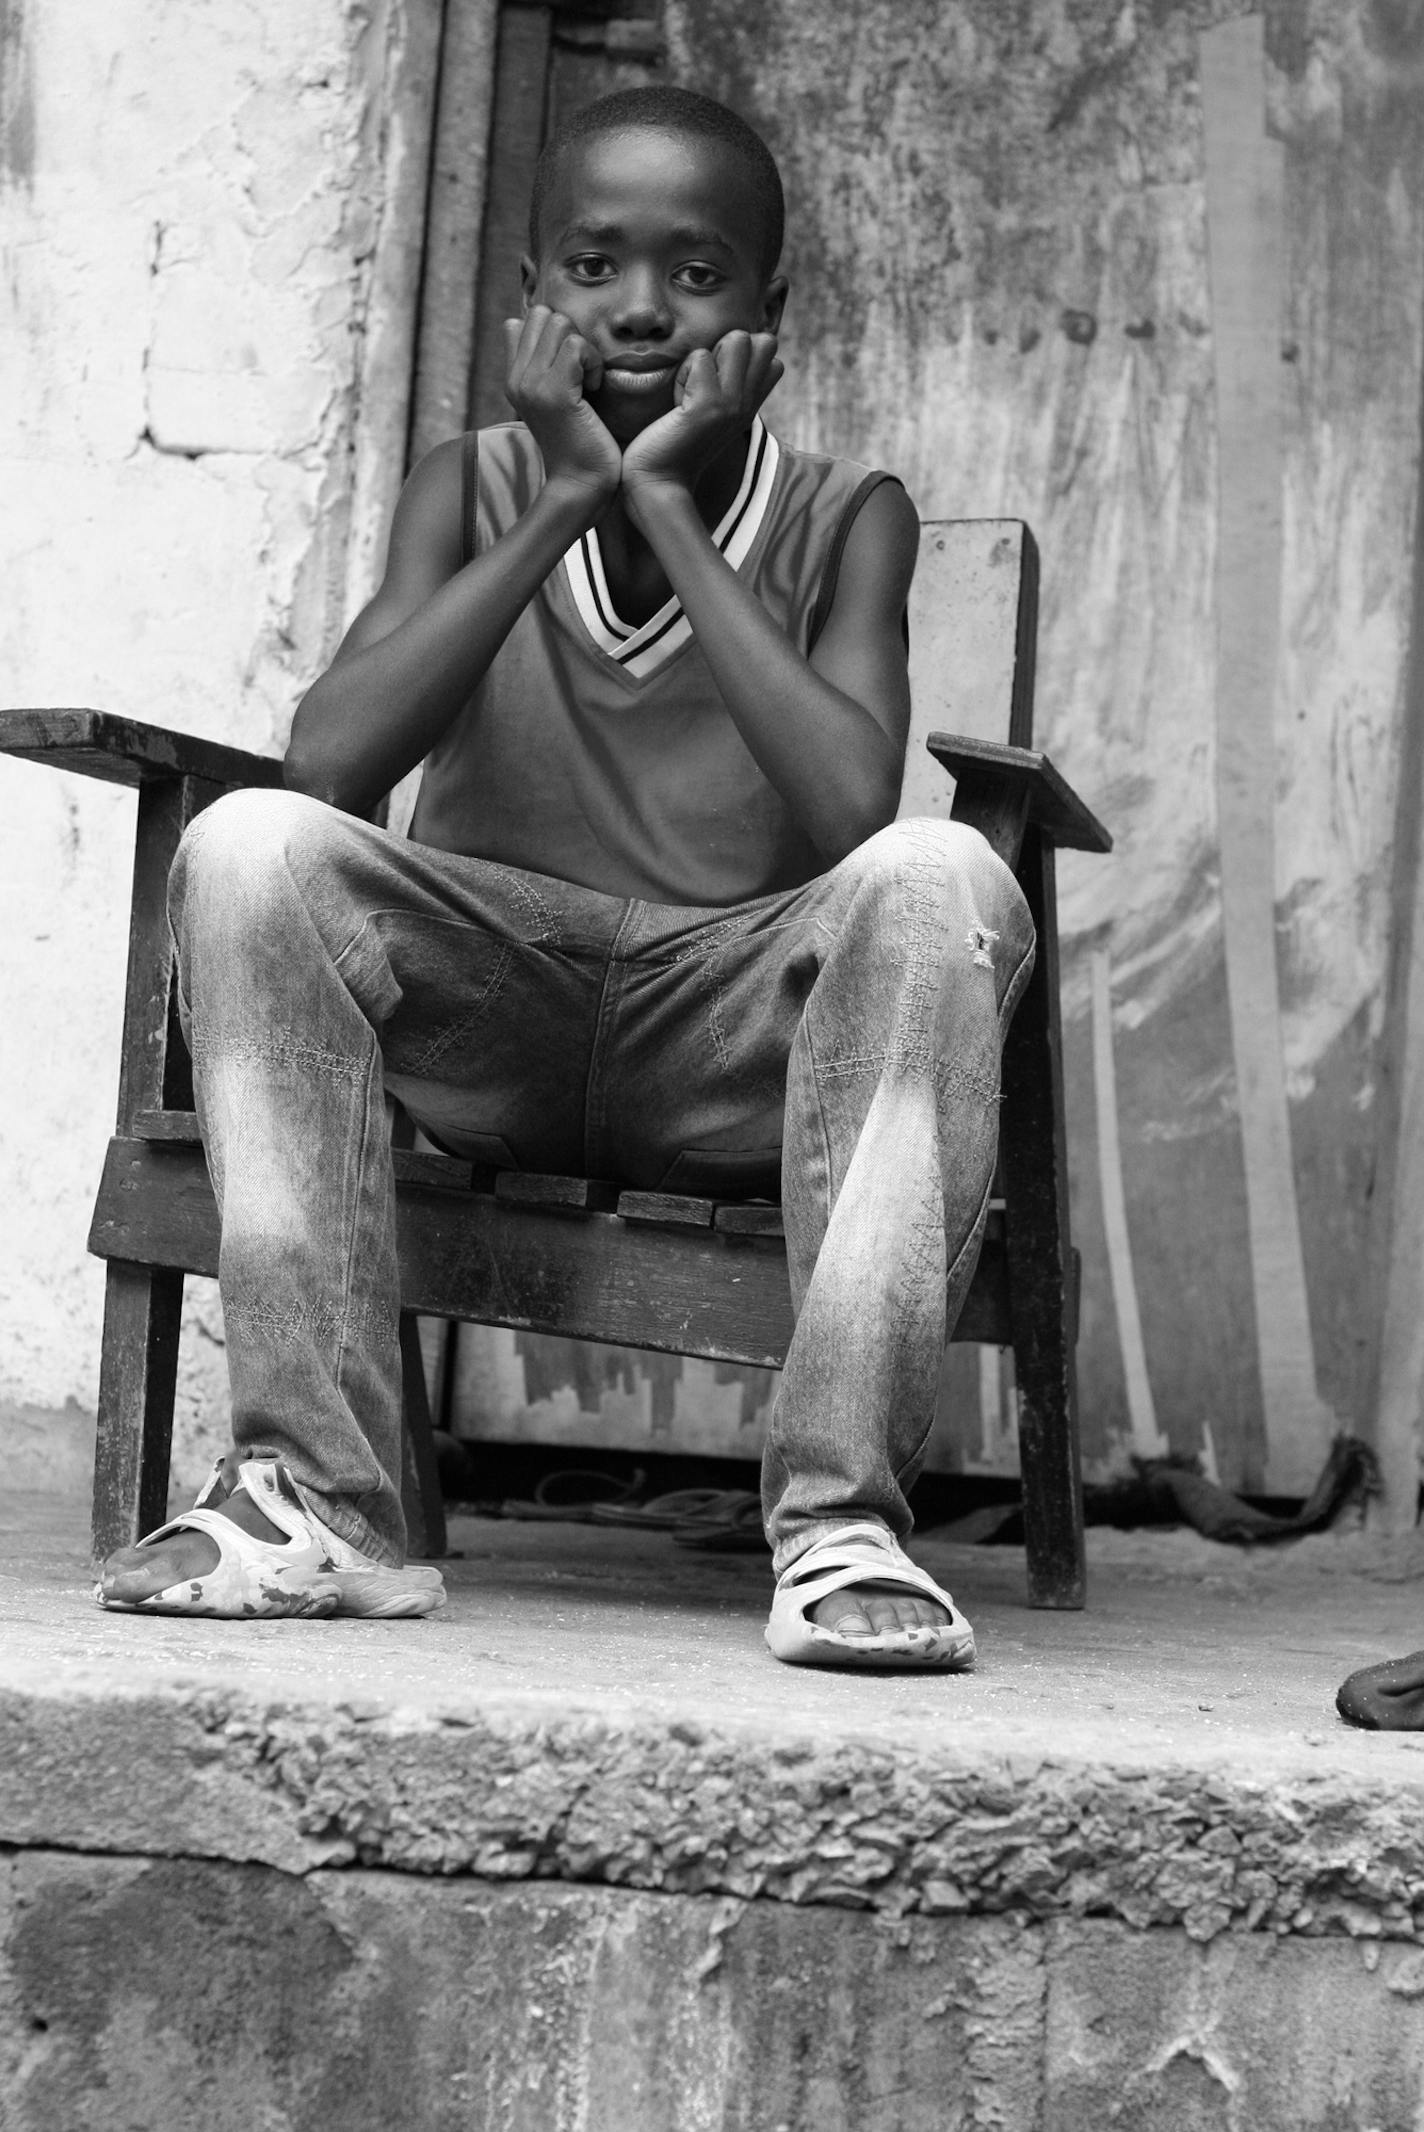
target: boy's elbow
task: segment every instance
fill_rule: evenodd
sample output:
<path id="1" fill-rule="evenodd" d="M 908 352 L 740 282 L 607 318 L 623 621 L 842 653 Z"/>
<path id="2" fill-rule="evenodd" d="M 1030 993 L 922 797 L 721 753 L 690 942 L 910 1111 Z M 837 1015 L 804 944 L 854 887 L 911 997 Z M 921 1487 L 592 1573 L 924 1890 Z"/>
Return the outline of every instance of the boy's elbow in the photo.
<path id="1" fill-rule="evenodd" d="M 354 798 L 342 761 L 328 745 L 323 746 L 320 721 L 311 715 L 309 708 L 313 691 L 309 691 L 297 707 L 283 763 L 283 780 L 285 788 L 347 811 L 356 811 L 359 804 Z"/>
<path id="2" fill-rule="evenodd" d="M 846 826 L 848 838 L 843 855 L 858 847 L 894 820 L 899 806 L 903 776 L 901 764 L 897 761 L 892 765 L 888 765 L 867 781 L 869 788 L 860 795 Z"/>
<path id="3" fill-rule="evenodd" d="M 305 765 L 294 757 L 290 749 L 283 761 L 282 777 L 285 789 L 308 797 L 321 798 L 325 796 Z"/>
<path id="4" fill-rule="evenodd" d="M 283 782 L 286 789 L 310 797 L 347 812 L 360 812 L 360 800 L 348 787 L 348 781 L 342 777 L 339 767 L 320 751 L 308 746 L 294 733 L 283 759 Z"/>
<path id="5" fill-rule="evenodd" d="M 283 765 L 283 782 L 286 789 L 317 800 L 340 811 L 363 818 L 367 816 L 371 802 L 363 795 L 334 772 L 320 770 L 300 762 L 294 764 L 289 754 Z"/>
<path id="6" fill-rule="evenodd" d="M 836 865 L 894 820 L 899 802 L 899 782 L 893 789 L 876 795 L 874 799 L 839 812 L 833 822 L 822 825 L 821 834 L 814 839 L 820 855 L 828 867 Z"/>
<path id="7" fill-rule="evenodd" d="M 310 738 L 311 720 L 308 707 L 313 690 L 309 689 L 298 702 L 294 715 L 283 760 L 283 782 L 287 789 L 314 797 L 319 796 L 314 781 L 318 774 Z"/>
<path id="8" fill-rule="evenodd" d="M 288 745 L 283 761 L 283 782 L 286 789 L 314 798 L 329 800 L 330 796 L 324 786 L 330 782 L 329 773 L 312 756 L 311 751 L 302 744 L 294 733 Z"/>

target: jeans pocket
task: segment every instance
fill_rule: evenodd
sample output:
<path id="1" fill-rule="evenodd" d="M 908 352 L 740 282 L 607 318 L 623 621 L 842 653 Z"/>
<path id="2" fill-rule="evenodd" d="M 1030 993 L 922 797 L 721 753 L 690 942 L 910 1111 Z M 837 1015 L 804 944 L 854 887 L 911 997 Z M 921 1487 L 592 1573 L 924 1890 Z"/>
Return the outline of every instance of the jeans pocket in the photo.
<path id="1" fill-rule="evenodd" d="M 708 1197 L 728 1199 L 753 1197 L 779 1199 L 781 1191 L 781 1148 L 779 1144 L 748 1149 L 682 1149 L 658 1184 L 661 1191 L 681 1191 Z"/>
<path id="2" fill-rule="evenodd" d="M 447 1091 L 438 1084 L 424 1084 L 401 1077 L 387 1076 L 388 1086 L 433 1149 L 485 1169 L 508 1172 L 522 1167 L 508 1143 L 502 1136 L 465 1125 L 470 1107 L 458 1091 Z"/>

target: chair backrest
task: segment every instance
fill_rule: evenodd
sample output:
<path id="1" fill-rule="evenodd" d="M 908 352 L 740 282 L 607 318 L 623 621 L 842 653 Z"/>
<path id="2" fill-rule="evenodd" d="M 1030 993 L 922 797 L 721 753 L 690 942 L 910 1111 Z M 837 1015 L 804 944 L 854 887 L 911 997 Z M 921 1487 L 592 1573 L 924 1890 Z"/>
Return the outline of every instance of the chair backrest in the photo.
<path id="1" fill-rule="evenodd" d="M 919 558 L 909 604 L 912 719 L 899 815 L 949 816 L 954 790 L 944 770 L 926 751 L 925 738 L 933 731 L 1024 747 L 1031 746 L 1038 579 L 1037 549 L 1028 527 L 1019 520 L 927 521 L 921 528 Z"/>

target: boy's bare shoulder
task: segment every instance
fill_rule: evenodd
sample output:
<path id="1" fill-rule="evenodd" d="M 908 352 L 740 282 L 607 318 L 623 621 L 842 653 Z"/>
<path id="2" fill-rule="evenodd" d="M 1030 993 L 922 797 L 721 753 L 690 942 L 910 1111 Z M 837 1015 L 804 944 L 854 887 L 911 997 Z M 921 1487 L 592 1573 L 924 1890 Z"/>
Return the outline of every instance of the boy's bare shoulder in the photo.
<path id="1" fill-rule="evenodd" d="M 444 578 L 460 566 L 463 439 L 456 437 L 436 445 L 419 460 L 404 483 L 392 522 L 389 557 L 390 568 L 414 567 L 423 575 L 432 570 Z"/>
<path id="2" fill-rule="evenodd" d="M 919 511 L 902 483 L 895 476 L 886 476 L 864 499 L 851 530 L 851 539 L 855 536 L 856 527 L 866 523 L 874 530 L 896 533 L 902 540 L 907 537 L 917 546 L 920 529 Z"/>
<path id="3" fill-rule="evenodd" d="M 920 524 L 917 508 L 897 477 L 887 476 L 865 495 L 848 530 L 845 545 L 842 576 L 903 605 L 918 557 Z"/>
<path id="4" fill-rule="evenodd" d="M 537 446 L 524 423 L 513 422 L 488 426 L 473 434 L 453 437 L 431 448 L 414 467 L 403 488 L 392 527 L 392 554 L 398 543 L 413 542 L 449 568 L 458 568 L 461 560 L 463 517 L 467 502 L 466 481 L 478 472 L 496 484 L 513 482 L 525 507 L 542 480 L 542 465 Z"/>
<path id="5" fill-rule="evenodd" d="M 463 480 L 463 440 L 457 436 L 435 446 L 423 456 L 405 479 L 392 520 L 383 579 L 376 593 L 352 625 L 341 645 L 338 661 L 376 642 L 407 619 L 462 567 L 461 521 Z"/>
<path id="6" fill-rule="evenodd" d="M 897 666 L 903 646 L 903 618 L 919 554 L 920 522 L 915 506 L 898 479 L 884 479 L 864 498 L 847 532 L 829 615 L 818 643 L 816 664 L 821 667 L 837 648 L 875 639 L 895 640 Z"/>
<path id="7" fill-rule="evenodd" d="M 526 508 L 543 478 L 537 445 L 523 423 L 511 422 L 479 430 L 475 452 L 469 453 L 470 437 L 461 434 L 441 442 L 423 455 L 405 481 L 392 522 L 384 593 L 388 591 L 402 610 L 411 598 L 424 598 L 459 571 L 465 559 L 463 537 L 467 477 L 480 468 L 483 478 L 514 487 L 520 508 Z"/>

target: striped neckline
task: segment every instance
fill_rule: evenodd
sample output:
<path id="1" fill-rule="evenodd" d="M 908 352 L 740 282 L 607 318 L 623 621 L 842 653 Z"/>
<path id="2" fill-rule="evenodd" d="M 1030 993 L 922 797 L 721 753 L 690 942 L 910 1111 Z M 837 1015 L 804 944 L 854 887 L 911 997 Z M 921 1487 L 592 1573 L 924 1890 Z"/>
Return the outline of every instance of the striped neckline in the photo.
<path id="1" fill-rule="evenodd" d="M 589 528 L 565 554 L 564 565 L 574 603 L 583 626 L 597 647 L 635 678 L 642 678 L 667 662 L 691 639 L 691 626 L 677 597 L 672 597 L 643 624 L 635 627 L 618 617 L 608 587 L 596 528 Z M 729 509 L 712 533 L 713 542 L 734 570 L 744 561 L 766 517 L 780 456 L 779 445 L 758 416 L 753 419 L 741 483 Z"/>

